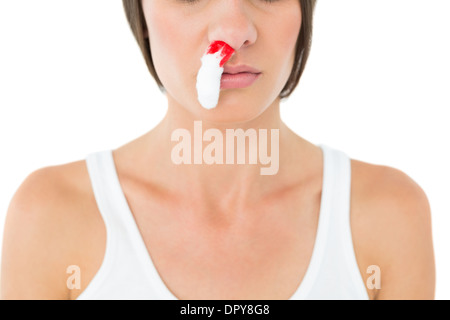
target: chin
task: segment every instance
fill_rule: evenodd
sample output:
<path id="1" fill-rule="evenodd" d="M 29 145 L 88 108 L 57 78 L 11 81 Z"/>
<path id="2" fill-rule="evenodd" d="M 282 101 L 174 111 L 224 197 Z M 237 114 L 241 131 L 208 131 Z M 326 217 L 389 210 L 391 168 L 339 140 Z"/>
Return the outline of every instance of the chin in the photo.
<path id="1" fill-rule="evenodd" d="M 265 109 L 260 106 L 257 107 L 254 103 L 250 104 L 241 103 L 232 105 L 225 103 L 219 101 L 219 103 L 215 109 L 208 110 L 201 108 L 200 112 L 198 115 L 198 119 L 213 123 L 222 124 L 233 124 L 250 122 L 259 116 L 263 113 Z"/>

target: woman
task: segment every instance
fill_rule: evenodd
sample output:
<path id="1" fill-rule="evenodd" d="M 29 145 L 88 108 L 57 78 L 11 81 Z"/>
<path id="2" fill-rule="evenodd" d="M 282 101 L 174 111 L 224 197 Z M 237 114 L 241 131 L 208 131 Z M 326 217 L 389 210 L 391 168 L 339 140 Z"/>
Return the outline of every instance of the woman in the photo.
<path id="1" fill-rule="evenodd" d="M 2 297 L 6 299 L 279 299 L 434 299 L 435 278 L 430 209 L 426 194 L 410 177 L 395 168 L 375 165 L 348 158 L 345 153 L 324 145 L 315 145 L 298 136 L 281 121 L 279 109 L 281 99 L 289 96 L 297 85 L 308 58 L 315 1 L 311 0 L 123 0 L 127 17 L 152 75 L 167 97 L 168 107 L 165 118 L 149 132 L 119 148 L 90 154 L 86 159 L 58 166 L 42 168 L 29 175 L 16 192 L 9 206 L 5 228 L 2 267 Z M 246 132 L 275 132 L 262 147 L 267 147 L 277 162 L 276 170 L 270 174 L 261 174 L 261 166 L 250 163 L 205 163 L 178 164 L 173 157 L 190 155 L 188 149 L 174 153 L 178 131 L 198 137 L 199 123 L 201 134 L 208 131 L 225 137 L 228 129 L 241 129 Z M 222 76 L 219 104 L 211 110 L 204 109 L 197 100 L 196 78 L 205 48 L 215 40 L 223 41 L 235 50 L 225 65 L 225 72 L 243 66 L 259 75 L 244 86 L 237 76 Z M 191 152 L 204 157 L 203 148 L 194 142 Z M 225 148 L 226 156 L 240 148 Z"/>

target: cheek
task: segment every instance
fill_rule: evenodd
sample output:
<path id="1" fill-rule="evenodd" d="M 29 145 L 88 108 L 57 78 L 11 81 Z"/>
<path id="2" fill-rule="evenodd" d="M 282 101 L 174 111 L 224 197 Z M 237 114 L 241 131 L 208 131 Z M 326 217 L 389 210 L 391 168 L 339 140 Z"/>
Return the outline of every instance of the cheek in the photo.
<path id="1" fill-rule="evenodd" d="M 291 74 L 294 63 L 296 46 L 302 22 L 300 6 L 291 6 L 289 11 L 288 8 L 275 17 L 270 17 L 274 23 L 270 25 L 264 25 L 264 29 L 261 30 L 261 38 L 264 38 L 262 47 L 269 49 L 264 58 L 272 75 L 268 78 L 270 80 L 267 86 L 275 86 L 273 89 L 276 94 L 281 91 Z M 263 90 L 269 90 L 268 87 Z"/>
<path id="2" fill-rule="evenodd" d="M 153 62 L 159 77 L 163 84 L 168 89 L 176 82 L 182 80 L 180 75 L 184 74 L 183 70 L 189 65 L 190 58 L 194 53 L 189 52 L 190 32 L 192 29 L 188 27 L 180 27 L 179 21 L 183 21 L 183 17 L 170 7 L 158 6 L 158 1 L 151 1 L 155 5 L 147 6 L 144 10 L 148 28 Z"/>
<path id="3" fill-rule="evenodd" d="M 285 57 L 282 61 L 289 61 L 292 65 L 294 60 L 295 54 L 295 50 L 301 26 L 301 15 L 300 8 L 298 8 L 298 12 L 296 15 L 294 10 L 291 14 L 286 16 L 283 20 L 279 22 L 277 29 L 278 45 Z"/>

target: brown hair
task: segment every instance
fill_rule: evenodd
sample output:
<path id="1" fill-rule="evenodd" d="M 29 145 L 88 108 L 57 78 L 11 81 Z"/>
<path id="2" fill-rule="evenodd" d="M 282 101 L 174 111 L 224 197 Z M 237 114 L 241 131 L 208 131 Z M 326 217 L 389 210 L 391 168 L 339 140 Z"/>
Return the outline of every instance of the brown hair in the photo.
<path id="1" fill-rule="evenodd" d="M 291 74 L 286 84 L 280 94 L 280 98 L 287 98 L 297 86 L 306 64 L 310 51 L 312 38 L 313 20 L 313 16 L 314 10 L 317 0 L 299 0 L 302 10 L 302 26 L 297 40 L 294 64 Z M 165 91 L 164 87 L 159 78 L 154 67 L 149 42 L 145 35 L 147 34 L 145 18 L 142 9 L 141 0 L 123 0 L 123 4 L 128 22 L 134 36 L 137 41 L 149 70 L 161 91 Z"/>

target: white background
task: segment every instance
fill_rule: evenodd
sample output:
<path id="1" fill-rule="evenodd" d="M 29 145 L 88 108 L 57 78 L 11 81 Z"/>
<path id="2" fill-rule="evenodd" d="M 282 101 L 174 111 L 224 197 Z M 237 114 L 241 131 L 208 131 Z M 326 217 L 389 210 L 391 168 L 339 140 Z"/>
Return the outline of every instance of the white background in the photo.
<path id="1" fill-rule="evenodd" d="M 448 288 L 450 284 L 450 203 L 449 98 L 450 80 L 450 0 L 319 0 L 315 17 L 313 46 L 310 59 L 300 85 L 292 96 L 282 104 L 282 118 L 298 134 L 314 143 L 323 143 L 346 152 L 350 157 L 370 163 L 387 165 L 400 169 L 414 179 L 425 191 L 431 203 L 437 272 L 436 299 L 450 299 Z M 126 22 L 121 1 L 101 0 L 1 0 L 0 5 L 0 219 L 2 228 L 9 201 L 27 175 L 38 168 L 83 159 L 87 153 L 120 146 L 153 128 L 162 118 L 166 109 L 166 100 L 150 76 Z"/>

